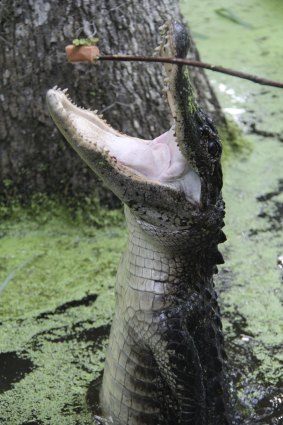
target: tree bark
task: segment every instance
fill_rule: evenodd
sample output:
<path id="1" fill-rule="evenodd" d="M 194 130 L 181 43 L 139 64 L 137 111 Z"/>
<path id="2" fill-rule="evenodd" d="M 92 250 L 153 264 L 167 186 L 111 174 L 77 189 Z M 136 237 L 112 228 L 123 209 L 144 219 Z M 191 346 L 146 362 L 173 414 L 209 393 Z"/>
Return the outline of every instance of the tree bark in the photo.
<path id="1" fill-rule="evenodd" d="M 159 41 L 158 27 L 170 16 L 181 19 L 177 2 L 168 0 L 126 0 L 119 2 L 112 0 L 69 0 L 64 2 L 37 0 L 3 0 L 0 9 L 0 67 L 2 71 L 0 97 L 0 193 L 4 199 L 19 194 L 25 199 L 35 192 L 55 193 L 69 195 L 95 192 L 99 186 L 93 174 L 82 163 L 62 139 L 48 115 L 45 100 L 45 92 L 55 85 L 69 89 L 70 96 L 79 105 L 101 111 L 109 123 L 123 132 L 145 138 L 154 138 L 169 127 L 169 115 L 162 94 L 162 65 L 131 63 L 101 63 L 95 66 L 84 64 L 73 65 L 68 63 L 63 48 L 77 37 L 99 36 L 99 47 L 102 53 L 152 54 Z M 217 122 L 225 122 L 220 107 L 203 70 L 195 69 L 191 73 L 199 102 Z M 193 43 L 191 55 L 198 58 L 198 53 Z M 105 200 L 104 191 L 100 190 L 101 197 Z"/>

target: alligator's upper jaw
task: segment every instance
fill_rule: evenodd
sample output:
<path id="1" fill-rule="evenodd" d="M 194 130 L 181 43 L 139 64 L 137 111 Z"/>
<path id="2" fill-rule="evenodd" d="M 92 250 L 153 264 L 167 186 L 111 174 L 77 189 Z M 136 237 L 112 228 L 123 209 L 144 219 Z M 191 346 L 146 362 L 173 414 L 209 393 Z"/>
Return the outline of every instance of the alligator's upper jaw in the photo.
<path id="1" fill-rule="evenodd" d="M 145 140 L 124 135 L 115 130 L 94 112 L 80 108 L 72 103 L 65 91 L 55 88 L 48 91 L 47 96 L 47 101 L 50 113 L 60 130 L 72 146 L 99 176 L 103 174 L 99 168 L 103 165 L 112 168 L 121 175 L 130 176 L 134 183 L 142 179 L 153 185 L 165 186 L 184 193 L 187 199 L 194 203 L 200 203 L 201 182 L 199 177 L 192 169 L 178 148 L 175 136 L 172 129 L 153 140 Z"/>

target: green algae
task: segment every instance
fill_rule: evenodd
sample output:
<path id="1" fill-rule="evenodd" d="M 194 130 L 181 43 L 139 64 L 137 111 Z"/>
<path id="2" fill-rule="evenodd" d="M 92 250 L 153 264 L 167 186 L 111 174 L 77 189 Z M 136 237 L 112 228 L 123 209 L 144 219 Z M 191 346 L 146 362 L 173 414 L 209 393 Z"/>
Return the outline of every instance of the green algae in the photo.
<path id="1" fill-rule="evenodd" d="M 227 125 L 223 126 L 217 128 L 222 144 L 222 166 L 225 171 L 225 167 L 229 166 L 229 161 L 235 160 L 235 156 L 238 155 L 238 159 L 242 157 L 246 157 L 252 151 L 253 147 L 249 140 L 244 133 L 237 123 L 230 118 L 226 118 Z"/>
<path id="2" fill-rule="evenodd" d="M 91 416 L 86 404 L 86 394 L 91 381 L 100 374 L 103 368 L 105 347 L 114 305 L 114 278 L 121 251 L 125 245 L 125 231 L 121 211 L 99 211 L 100 221 L 109 225 L 102 227 L 92 223 L 86 224 L 82 219 L 85 215 L 84 208 L 79 208 L 74 212 L 53 201 L 46 213 L 46 202 L 40 207 L 36 206 L 36 215 L 33 219 L 34 207 L 22 208 L 18 205 L 10 208 L 12 219 L 3 220 L 0 226 L 1 241 L 0 252 L 0 282 L 4 281 L 12 270 L 17 271 L 1 293 L 0 314 L 0 353 L 16 353 L 21 358 L 29 359 L 33 365 L 33 370 L 21 377 L 18 382 L 12 384 L 10 389 L 1 393 L 1 379 L 7 379 L 6 372 L 0 367 L 0 421 L 4 424 L 18 425 L 35 420 L 43 424 L 90 424 Z M 28 258 L 34 258 L 22 268 L 17 267 Z M 89 208 L 98 208 L 87 202 Z"/>
<path id="3" fill-rule="evenodd" d="M 183 13 L 188 20 L 192 29 L 206 35 L 197 40 L 202 59 L 206 62 L 233 68 L 268 78 L 280 80 L 282 65 L 282 31 L 283 3 L 279 0 L 272 0 L 267 2 L 263 0 L 238 0 L 232 1 L 228 0 L 208 0 L 201 2 L 194 0 L 182 0 L 181 5 Z M 214 72 L 206 71 L 215 89 L 223 107 L 228 113 L 237 108 L 239 113 L 243 112 L 249 120 L 255 120 L 259 129 L 271 129 L 278 134 L 282 129 L 281 120 L 276 118 L 280 107 L 280 90 L 255 84 L 245 80 Z M 241 19 L 249 22 L 254 28 L 242 28 L 238 25 L 222 18 L 215 12 L 220 8 L 229 9 Z"/>
<path id="4" fill-rule="evenodd" d="M 279 271 L 277 265 L 277 258 L 282 249 L 282 234 L 266 218 L 268 213 L 262 214 L 262 203 L 258 199 L 265 193 L 274 193 L 272 205 L 275 200 L 283 205 L 283 195 L 279 190 L 275 175 L 280 176 L 283 152 L 278 149 L 278 141 L 269 140 L 268 144 L 263 142 L 259 150 L 257 147 L 258 139 L 254 139 L 254 148 L 247 160 L 231 167 L 226 180 L 224 194 L 227 206 L 226 232 L 228 240 L 225 248 L 227 260 L 225 267 L 233 271 L 232 285 L 223 296 L 223 311 L 231 319 L 235 310 L 246 319 L 246 325 L 243 333 L 251 336 L 249 343 L 252 348 L 256 358 L 260 360 L 260 368 L 253 373 L 255 381 L 268 382 L 276 385 L 280 379 L 280 360 L 277 355 L 282 344 L 282 305 L 279 297 L 281 285 Z M 273 173 L 266 173 L 266 167 L 267 161 L 273 164 Z M 271 205 L 266 207 L 273 215 Z M 235 335 L 236 339 L 241 340 L 241 335 Z M 230 325 L 225 322 L 228 329 Z"/>
<path id="5" fill-rule="evenodd" d="M 75 299 L 94 290 L 98 293 L 105 287 L 105 281 L 110 282 L 115 274 L 116 267 L 123 242 L 121 242 L 123 232 L 121 228 L 108 226 L 102 230 L 82 223 L 78 218 L 66 220 L 66 210 L 64 215 L 50 218 L 46 223 L 42 224 L 41 215 L 37 213 L 36 223 L 31 219 L 24 222 L 17 223 L 13 220 L 5 220 L 0 227 L 0 231 L 3 235 L 1 240 L 0 255 L 1 266 L 0 273 L 0 282 L 4 282 L 6 276 L 28 259 L 33 258 L 26 266 L 18 271 L 3 292 L 1 296 L 0 316 L 13 318 L 36 314 L 43 310 L 55 308 L 61 302 Z M 15 304 L 14 299 L 20 299 L 21 303 Z M 40 212 L 45 216 L 45 206 Z M 119 211 L 120 220 L 122 215 Z M 50 216 L 53 211 L 49 211 Z"/>

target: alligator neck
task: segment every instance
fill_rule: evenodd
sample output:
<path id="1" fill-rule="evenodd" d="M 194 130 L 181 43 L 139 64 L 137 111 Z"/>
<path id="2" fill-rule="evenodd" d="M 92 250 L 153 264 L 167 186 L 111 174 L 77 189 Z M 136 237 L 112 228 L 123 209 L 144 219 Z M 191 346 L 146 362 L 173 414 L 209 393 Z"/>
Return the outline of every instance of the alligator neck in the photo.
<path id="1" fill-rule="evenodd" d="M 126 268 L 132 277 L 129 284 L 137 289 L 147 291 L 158 292 L 165 296 L 164 303 L 160 303 L 160 309 L 167 307 L 173 303 L 173 297 L 177 297 L 180 302 L 183 297 L 195 291 L 199 292 L 203 292 L 207 287 L 211 287 L 212 283 L 213 268 L 207 260 L 207 257 L 211 257 L 210 250 L 214 251 L 215 247 L 188 249 L 190 245 L 188 240 L 188 246 L 184 240 L 184 246 L 175 248 L 160 242 L 143 230 L 138 219 L 131 212 L 129 208 L 125 206 L 125 214 L 128 230 L 128 241 L 126 259 L 122 266 Z M 171 234 L 169 239 L 174 240 L 174 235 Z"/>
<path id="2" fill-rule="evenodd" d="M 101 400 L 105 413 L 111 411 L 117 425 L 127 424 L 136 425 L 167 424 L 191 424 L 222 425 L 226 424 L 223 413 L 226 391 L 223 372 L 224 360 L 223 340 L 218 305 L 213 287 L 211 267 L 207 268 L 206 256 L 209 252 L 180 251 L 176 253 L 160 244 L 143 230 L 135 217 L 126 206 L 125 212 L 128 228 L 128 244 L 117 274 L 115 315 L 111 329 L 110 344 L 106 361 L 102 389 Z M 170 407 L 166 403 L 166 396 L 170 401 Z"/>

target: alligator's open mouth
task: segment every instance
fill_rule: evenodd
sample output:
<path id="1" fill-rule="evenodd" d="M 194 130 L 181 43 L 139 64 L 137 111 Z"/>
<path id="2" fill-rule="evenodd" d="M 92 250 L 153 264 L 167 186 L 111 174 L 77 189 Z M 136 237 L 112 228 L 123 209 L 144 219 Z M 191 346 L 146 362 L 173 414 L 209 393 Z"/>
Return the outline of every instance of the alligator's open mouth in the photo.
<path id="1" fill-rule="evenodd" d="M 201 181 L 192 153 L 191 140 L 192 136 L 187 113 L 185 117 L 184 108 L 188 109 L 187 102 L 190 106 L 188 114 L 194 115 L 195 108 L 190 89 L 186 89 L 180 79 L 180 69 L 176 65 L 164 64 L 166 76 L 164 81 L 168 104 L 174 121 L 173 127 L 167 132 L 152 140 L 145 140 L 121 134 L 109 125 L 95 112 L 80 108 L 73 104 L 65 90 L 54 88 L 47 92 L 47 101 L 51 116 L 68 141 L 98 175 L 103 176 L 103 167 L 110 168 L 108 175 L 111 186 L 115 185 L 118 172 L 122 179 L 129 178 L 133 184 L 138 181 L 160 188 L 164 187 L 175 192 L 181 192 L 191 203 L 200 204 L 201 192 Z M 184 27 L 174 22 L 167 22 L 162 28 L 162 41 L 158 49 L 160 55 L 182 57 L 186 56 L 188 45 L 188 37 Z M 179 91 L 184 94 L 184 100 L 179 98 Z M 189 86 L 190 82 L 184 81 Z"/>
<path id="2" fill-rule="evenodd" d="M 127 175 L 140 176 L 149 181 L 179 190 L 185 193 L 187 199 L 199 203 L 201 186 L 199 176 L 190 166 L 177 145 L 176 138 L 172 129 L 152 140 L 145 140 L 121 134 L 110 126 L 95 112 L 83 109 L 73 104 L 64 90 L 53 88 L 47 92 L 47 100 L 50 112 L 55 121 L 68 140 L 70 141 L 70 132 L 72 132 L 72 140 L 76 143 L 78 148 L 84 142 L 89 143 L 94 150 L 97 149 L 108 154 L 107 156 L 115 160 L 120 166 L 121 171 L 126 167 Z"/>

